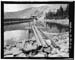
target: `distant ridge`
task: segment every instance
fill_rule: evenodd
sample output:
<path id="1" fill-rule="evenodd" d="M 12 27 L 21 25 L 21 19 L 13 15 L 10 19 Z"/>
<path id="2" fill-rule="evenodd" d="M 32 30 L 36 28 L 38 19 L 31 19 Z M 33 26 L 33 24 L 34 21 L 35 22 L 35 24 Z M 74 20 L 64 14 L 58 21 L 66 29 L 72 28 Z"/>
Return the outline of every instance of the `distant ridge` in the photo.
<path id="1" fill-rule="evenodd" d="M 28 18 L 33 15 L 38 15 L 36 16 L 42 15 L 46 10 L 47 12 L 47 8 L 48 10 L 51 9 L 47 6 L 42 6 L 40 7 L 33 7 L 29 8 L 16 12 L 8 12 L 4 13 L 4 19 L 15 18 Z"/>
<path id="2" fill-rule="evenodd" d="M 25 9 L 20 11 L 14 12 L 5 12 L 4 15 L 4 19 L 19 18 L 30 18 L 32 16 L 42 17 L 43 16 L 44 18 L 44 14 L 49 11 L 54 11 L 58 9 L 53 9 L 49 7 L 51 6 L 41 6 L 39 7 L 33 7 Z"/>

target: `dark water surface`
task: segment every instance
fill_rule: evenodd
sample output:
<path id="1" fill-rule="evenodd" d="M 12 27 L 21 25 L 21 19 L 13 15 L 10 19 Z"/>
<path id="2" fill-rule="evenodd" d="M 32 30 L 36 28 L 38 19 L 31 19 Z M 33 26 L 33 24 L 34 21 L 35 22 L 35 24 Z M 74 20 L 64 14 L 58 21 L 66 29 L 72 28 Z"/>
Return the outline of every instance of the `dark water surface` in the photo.
<path id="1" fill-rule="evenodd" d="M 47 25 L 50 29 L 47 30 L 51 32 L 56 32 L 54 33 L 59 32 L 65 32 L 69 31 L 69 26 L 67 25 L 58 24 L 58 23 L 47 22 Z M 25 26 L 26 28 L 28 26 L 29 28 L 29 24 L 27 23 L 20 23 L 18 24 L 14 24 L 8 25 L 4 25 L 4 31 L 19 30 L 25 30 Z M 44 30 L 44 29 L 43 28 L 43 30 Z M 46 29 L 45 28 L 45 30 L 46 30 Z"/>
<path id="2" fill-rule="evenodd" d="M 59 23 L 47 22 L 48 27 L 49 25 L 50 31 L 52 28 L 52 31 L 55 31 L 58 32 L 56 31 L 61 32 L 65 32 L 69 31 L 69 26 L 67 25 L 59 24 Z"/>
<path id="3" fill-rule="evenodd" d="M 18 24 L 14 24 L 8 25 L 4 25 L 4 31 L 8 31 L 15 30 L 25 30 L 25 24 L 24 23 L 20 23 Z"/>

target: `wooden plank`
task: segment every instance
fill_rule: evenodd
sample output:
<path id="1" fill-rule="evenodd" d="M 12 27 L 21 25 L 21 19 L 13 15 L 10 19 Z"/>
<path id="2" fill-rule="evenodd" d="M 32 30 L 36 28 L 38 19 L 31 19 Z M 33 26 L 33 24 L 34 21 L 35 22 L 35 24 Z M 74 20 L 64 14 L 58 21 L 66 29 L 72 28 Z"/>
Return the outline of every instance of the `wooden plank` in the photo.
<path id="1" fill-rule="evenodd" d="M 41 47 L 41 43 L 37 34 L 33 26 L 32 27 L 32 28 L 34 32 L 36 40 L 39 46 L 40 45 Z"/>
<path id="2" fill-rule="evenodd" d="M 40 39 L 40 41 L 43 47 L 47 47 L 47 45 L 43 38 L 42 37 L 39 30 L 38 30 L 36 26 L 34 26 L 36 31 L 37 31 L 37 33 Z"/>

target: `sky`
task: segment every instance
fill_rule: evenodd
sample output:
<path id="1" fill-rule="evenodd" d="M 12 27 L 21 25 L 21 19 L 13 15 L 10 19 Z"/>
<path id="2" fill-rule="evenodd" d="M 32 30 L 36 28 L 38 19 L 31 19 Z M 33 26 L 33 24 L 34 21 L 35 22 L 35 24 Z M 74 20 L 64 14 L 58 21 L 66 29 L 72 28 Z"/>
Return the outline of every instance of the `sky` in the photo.
<path id="1" fill-rule="evenodd" d="M 36 7 L 45 6 L 47 6 L 45 5 L 50 6 L 51 9 L 55 9 L 56 7 L 56 9 L 60 7 L 60 5 L 62 5 L 63 9 L 64 8 L 68 5 L 67 4 L 4 4 L 4 12 L 14 12 L 18 11 L 31 7 Z"/>

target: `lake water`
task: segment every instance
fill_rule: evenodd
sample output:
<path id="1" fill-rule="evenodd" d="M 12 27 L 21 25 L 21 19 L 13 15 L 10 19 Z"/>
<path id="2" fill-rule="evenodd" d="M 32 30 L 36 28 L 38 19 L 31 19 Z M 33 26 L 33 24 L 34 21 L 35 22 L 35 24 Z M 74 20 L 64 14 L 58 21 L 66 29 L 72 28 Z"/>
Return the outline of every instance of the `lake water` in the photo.
<path id="1" fill-rule="evenodd" d="M 54 33 L 58 32 L 60 33 L 63 32 L 68 32 L 69 30 L 69 26 L 67 25 L 60 24 L 51 22 L 47 22 L 47 26 L 51 29 L 48 29 L 52 32 L 56 32 Z"/>
<path id="2" fill-rule="evenodd" d="M 26 23 L 21 23 L 22 24 L 6 25 L 6 26 L 4 26 L 4 31 L 5 33 L 4 34 L 5 34 L 5 39 L 8 39 L 9 38 L 10 39 L 10 37 L 17 37 L 17 38 L 20 37 L 19 39 L 22 39 L 22 38 L 25 39 L 25 38 L 28 38 L 28 35 L 29 33 L 31 34 L 29 35 L 30 37 L 29 38 L 32 38 L 34 35 L 33 31 L 31 30 L 28 33 L 26 33 L 29 30 L 25 29 L 25 27 L 29 26 L 29 24 Z M 48 32 L 51 32 L 51 33 L 61 33 L 61 32 L 68 32 L 69 31 L 69 26 L 66 25 L 58 24 L 58 23 L 50 23 L 50 22 L 47 22 L 47 25 L 48 25 L 48 29 L 45 28 L 41 30 L 47 30 Z M 9 36 L 11 36 L 9 37 Z M 8 36 L 8 37 L 7 37 Z M 17 39 L 18 40 L 18 39 Z"/>

